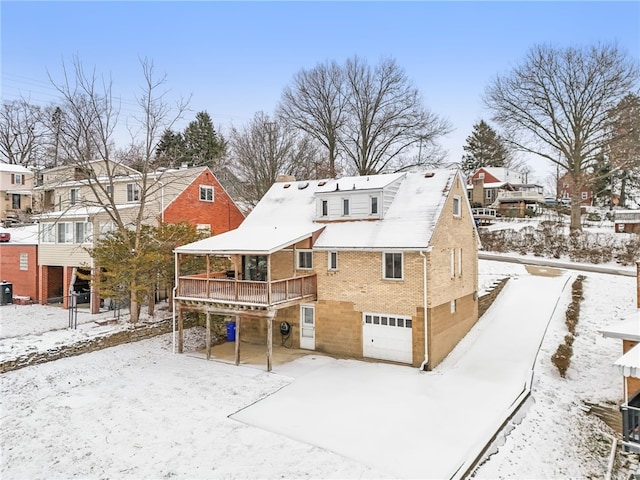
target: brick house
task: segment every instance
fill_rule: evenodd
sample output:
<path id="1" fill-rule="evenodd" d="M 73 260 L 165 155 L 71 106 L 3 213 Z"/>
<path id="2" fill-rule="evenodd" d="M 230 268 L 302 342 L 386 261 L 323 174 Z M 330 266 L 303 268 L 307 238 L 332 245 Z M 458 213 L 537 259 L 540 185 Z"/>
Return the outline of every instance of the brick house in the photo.
<path id="1" fill-rule="evenodd" d="M 38 239 L 38 225 L 29 225 L 7 229 L 0 229 L 11 234 L 11 239 L 7 242 L 0 242 L 0 280 L 11 283 L 14 301 L 36 301 L 38 297 L 38 274 L 37 261 Z"/>
<path id="2" fill-rule="evenodd" d="M 637 309 L 622 320 L 600 330 L 605 337 L 622 339 L 622 355 L 613 365 L 622 377 L 624 397 L 624 403 L 620 406 L 623 428 L 623 444 L 625 451 L 640 452 L 640 395 L 640 261 L 636 266 L 637 289 L 636 298 Z"/>
<path id="3" fill-rule="evenodd" d="M 39 231 L 39 247 L 38 254 L 40 303 L 61 302 L 67 308 L 69 293 L 74 292 L 83 294 L 82 300 L 89 302 L 92 314 L 100 310 L 100 299 L 89 281 L 77 277 L 90 276 L 95 267 L 87 249 L 95 245 L 98 236 L 112 230 L 114 226 L 106 208 L 115 208 L 125 223 L 134 223 L 139 211 L 143 178 L 138 171 L 114 162 L 95 161 L 84 168 L 76 166 L 57 167 L 43 172 L 41 185 L 37 187 Z M 236 228 L 245 218 L 208 167 L 158 171 L 147 175 L 147 194 L 143 222 L 147 224 L 187 222 L 194 224 L 200 229 L 213 234 Z"/>
<path id="4" fill-rule="evenodd" d="M 574 188 L 574 183 L 570 173 L 566 173 L 557 179 L 557 194 L 558 198 L 565 203 L 570 203 Z M 580 193 L 580 206 L 588 206 L 592 205 L 593 199 L 593 191 L 587 186 L 582 186 Z"/>
<path id="5" fill-rule="evenodd" d="M 7 225 L 7 224 L 20 222 L 32 210 L 32 199 L 34 183 L 34 176 L 33 172 L 25 167 L 19 165 L 0 163 L 0 223 Z"/>
<path id="6" fill-rule="evenodd" d="M 542 186 L 527 182 L 526 174 L 500 167 L 481 167 L 467 179 L 467 193 L 469 200 L 472 204 L 496 209 L 500 214 L 510 216 L 524 216 L 526 208 L 535 208 L 539 205 L 544 204 L 544 190 Z"/>
<path id="7" fill-rule="evenodd" d="M 293 347 L 358 358 L 370 358 L 400 362 L 429 369 L 440 363 L 478 319 L 477 279 L 478 237 L 465 193 L 465 181 L 457 170 L 437 170 L 432 172 L 387 174 L 324 180 L 276 182 L 236 230 L 176 248 L 177 293 L 175 297 L 178 329 L 178 351 L 182 351 L 182 326 L 185 313 L 191 311 L 205 313 L 208 321 L 211 315 L 222 315 L 236 322 L 236 363 L 239 359 L 240 340 L 267 344 L 267 369 L 271 370 L 271 353 L 274 327 L 278 340 L 289 341 Z M 181 261 L 191 255 L 204 256 L 208 266 L 211 255 L 230 258 L 230 270 L 222 272 L 207 271 L 197 275 L 181 275 Z"/>

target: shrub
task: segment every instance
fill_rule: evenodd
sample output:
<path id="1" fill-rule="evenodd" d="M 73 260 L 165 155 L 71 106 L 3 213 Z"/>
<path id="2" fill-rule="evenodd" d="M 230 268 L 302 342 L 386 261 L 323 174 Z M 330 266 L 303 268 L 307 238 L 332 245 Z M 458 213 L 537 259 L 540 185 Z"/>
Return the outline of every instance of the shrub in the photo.
<path id="1" fill-rule="evenodd" d="M 558 345 L 558 348 L 551 358 L 553 364 L 556 366 L 561 377 L 564 378 L 569 367 L 572 354 L 572 346 L 565 343 Z"/>

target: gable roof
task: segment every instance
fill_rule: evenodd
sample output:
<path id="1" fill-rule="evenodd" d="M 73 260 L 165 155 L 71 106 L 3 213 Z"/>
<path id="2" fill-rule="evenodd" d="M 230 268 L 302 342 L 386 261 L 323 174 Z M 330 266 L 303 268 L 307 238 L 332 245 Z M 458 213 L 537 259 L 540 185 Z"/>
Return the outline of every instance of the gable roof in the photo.
<path id="1" fill-rule="evenodd" d="M 498 180 L 503 182 L 516 183 L 520 184 L 525 183 L 525 175 L 519 172 L 514 171 L 503 167 L 482 167 L 478 170 L 483 170 Z"/>
<path id="2" fill-rule="evenodd" d="M 0 162 L 0 171 L 3 172 L 19 173 L 26 174 L 33 174 L 33 172 L 29 169 L 21 165 L 4 163 L 5 162 Z"/>
<path id="3" fill-rule="evenodd" d="M 237 244 L 249 249 L 264 252 L 277 250 L 276 245 L 286 246 L 308 237 L 314 232 L 324 228 L 315 241 L 313 248 L 327 250 L 333 249 L 380 250 L 386 249 L 419 250 L 428 246 L 435 227 L 455 179 L 459 177 L 462 186 L 464 181 L 457 170 L 435 170 L 431 176 L 420 173 L 402 173 L 291 182 L 274 184 L 240 226 L 235 230 L 176 248 L 177 253 L 220 252 L 238 252 Z M 336 185 L 345 192 L 384 188 L 397 181 L 398 189 L 383 219 L 316 222 L 316 193 L 327 194 L 335 191 Z"/>

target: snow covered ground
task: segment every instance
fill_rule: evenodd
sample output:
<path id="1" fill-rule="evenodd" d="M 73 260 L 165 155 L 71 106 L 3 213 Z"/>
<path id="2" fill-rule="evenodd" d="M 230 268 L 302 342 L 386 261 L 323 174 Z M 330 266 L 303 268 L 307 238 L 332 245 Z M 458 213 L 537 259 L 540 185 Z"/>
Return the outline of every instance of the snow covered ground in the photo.
<path id="1" fill-rule="evenodd" d="M 582 400 L 619 403 L 622 396 L 621 380 L 611 366 L 621 353 L 620 342 L 602 337 L 597 330 L 635 309 L 636 280 L 632 277 L 588 273 L 572 363 L 565 380 L 560 378 L 549 359 L 566 333 L 564 310 L 570 299 L 566 287 L 578 273 L 565 271 L 561 277 L 533 278 L 522 265 L 490 261 L 480 261 L 480 289 L 506 274 L 512 277 L 503 294 L 450 356 L 434 372 L 420 373 L 415 368 L 310 355 L 266 373 L 263 365 L 239 367 L 205 359 L 196 353 L 172 355 L 170 335 L 0 374 L 0 477 L 4 479 L 61 478 L 403 478 L 448 477 L 459 461 L 472 451 L 492 422 L 505 412 L 506 405 L 491 401 L 492 391 L 498 399 L 501 388 L 512 388 L 515 378 L 524 383 L 526 358 L 535 359 L 532 400 L 527 405 L 523 416 L 498 449 L 476 472 L 477 478 L 602 478 L 605 472 L 608 442 L 603 425 L 580 408 Z M 81 319 L 78 331 L 66 330 L 67 311 L 44 316 L 52 307 L 0 306 L 0 359 L 25 349 L 41 349 L 125 325 L 98 326 L 89 319 Z M 520 349 L 508 353 L 513 362 L 503 365 L 490 355 L 502 345 L 543 334 L 547 330 L 538 357 Z M 185 350 L 192 353 L 202 341 L 201 328 L 189 330 Z M 561 295 L 554 314 L 544 309 Z M 496 314 L 509 310 L 513 315 Z"/>

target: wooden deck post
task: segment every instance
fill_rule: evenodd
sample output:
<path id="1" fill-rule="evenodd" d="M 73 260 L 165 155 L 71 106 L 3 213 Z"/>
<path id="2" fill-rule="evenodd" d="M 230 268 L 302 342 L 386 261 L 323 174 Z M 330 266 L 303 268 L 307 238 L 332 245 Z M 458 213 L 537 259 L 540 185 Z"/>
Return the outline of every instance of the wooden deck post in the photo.
<path id="1" fill-rule="evenodd" d="M 239 365 L 240 363 L 240 315 L 235 315 L 235 321 L 236 325 L 235 334 L 235 365 Z"/>
<path id="2" fill-rule="evenodd" d="M 270 372 L 272 371 L 272 358 L 273 350 L 272 346 L 273 342 L 272 343 L 273 333 L 273 325 L 274 315 L 269 315 L 267 318 L 268 325 L 267 323 L 267 371 Z"/>
<path id="3" fill-rule="evenodd" d="M 211 355 L 211 321 L 210 316 L 211 316 L 210 312 L 206 312 L 206 342 L 207 356 L 207 360 L 209 360 Z"/>
<path id="4" fill-rule="evenodd" d="M 184 335 L 183 328 L 184 324 L 183 317 L 183 312 L 181 307 L 179 310 L 178 308 L 178 353 L 183 353 Z"/>

